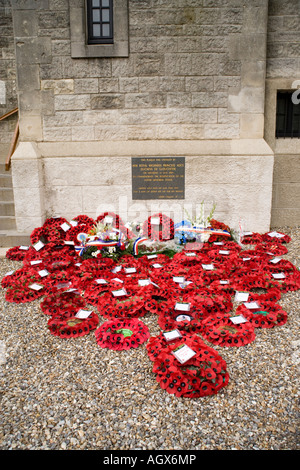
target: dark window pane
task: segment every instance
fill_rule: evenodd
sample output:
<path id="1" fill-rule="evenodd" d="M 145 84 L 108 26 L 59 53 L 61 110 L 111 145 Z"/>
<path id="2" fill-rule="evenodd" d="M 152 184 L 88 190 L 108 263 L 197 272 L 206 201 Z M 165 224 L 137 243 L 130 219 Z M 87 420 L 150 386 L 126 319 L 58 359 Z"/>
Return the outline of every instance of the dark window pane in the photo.
<path id="1" fill-rule="evenodd" d="M 88 44 L 113 44 L 113 0 L 87 0 L 87 14 L 88 36 Z"/>
<path id="2" fill-rule="evenodd" d="M 292 100 L 292 96 L 293 92 L 278 92 L 277 95 L 276 123 L 276 137 L 300 138 L 300 104 L 294 104 Z"/>

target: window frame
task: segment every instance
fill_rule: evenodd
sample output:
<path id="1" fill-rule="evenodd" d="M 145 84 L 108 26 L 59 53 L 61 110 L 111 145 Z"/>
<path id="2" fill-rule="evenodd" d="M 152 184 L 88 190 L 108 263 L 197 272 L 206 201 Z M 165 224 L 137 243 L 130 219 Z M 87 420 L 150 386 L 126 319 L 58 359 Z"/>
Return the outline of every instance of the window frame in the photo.
<path id="1" fill-rule="evenodd" d="M 114 40 L 113 9 L 113 0 L 109 0 L 109 6 L 107 7 L 102 5 L 102 0 L 99 0 L 99 7 L 93 7 L 93 0 L 86 0 L 87 32 L 87 44 L 113 44 Z M 110 34 L 106 36 L 102 35 L 97 36 L 92 34 L 93 24 L 99 24 L 101 30 L 103 25 L 108 24 L 110 30 Z M 109 11 L 109 21 L 104 21 L 102 15 L 103 10 Z M 99 21 L 93 21 L 93 11 L 99 10 Z"/>
<path id="2" fill-rule="evenodd" d="M 114 27 L 113 32 L 113 43 L 94 43 L 90 44 L 88 40 L 87 7 L 87 0 L 82 0 L 78 6 L 70 5 L 70 21 L 71 43 L 71 57 L 74 58 L 121 57 L 129 57 L 129 17 L 128 0 L 114 0 L 113 5 L 113 23 Z"/>
<path id="3" fill-rule="evenodd" d="M 300 120 L 299 123 L 299 129 L 295 132 L 293 129 L 293 121 L 295 114 L 296 108 L 300 116 L 300 104 L 294 104 L 292 100 L 292 96 L 295 90 L 277 90 L 276 97 L 276 112 L 275 135 L 276 139 L 285 138 L 300 138 Z M 279 116 L 284 116 L 284 125 L 281 130 L 278 125 L 278 120 Z M 280 113 L 279 108 L 279 102 L 280 98 L 284 99 L 284 111 Z M 298 108 L 294 107 L 298 106 Z"/>

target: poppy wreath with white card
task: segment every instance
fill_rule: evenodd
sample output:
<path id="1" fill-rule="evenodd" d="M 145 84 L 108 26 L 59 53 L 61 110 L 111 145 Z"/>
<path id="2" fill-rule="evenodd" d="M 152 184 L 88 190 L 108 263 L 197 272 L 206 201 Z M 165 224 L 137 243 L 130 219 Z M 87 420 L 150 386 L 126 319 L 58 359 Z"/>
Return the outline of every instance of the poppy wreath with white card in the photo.
<path id="1" fill-rule="evenodd" d="M 241 243 L 247 245 L 255 245 L 262 242 L 263 238 L 261 234 L 254 232 L 248 232 L 250 233 L 245 233 L 241 238 Z"/>
<path id="2" fill-rule="evenodd" d="M 288 253 L 288 249 L 285 244 L 279 243 L 281 242 L 272 241 L 268 243 L 264 242 L 260 243 L 255 246 L 254 251 L 262 256 L 266 256 L 268 258 L 274 256 L 283 255 Z"/>
<path id="3" fill-rule="evenodd" d="M 173 350 L 180 342 L 185 341 L 188 337 L 188 340 L 193 339 L 195 343 L 195 347 L 206 344 L 199 336 L 195 335 L 191 335 L 188 331 L 173 329 L 161 331 L 157 336 L 150 336 L 149 340 L 146 346 L 148 356 L 151 361 L 155 361 L 159 355 L 163 352 L 169 352 Z"/>
<path id="4" fill-rule="evenodd" d="M 262 235 L 262 241 L 267 243 L 271 243 L 275 241 L 279 243 L 290 243 L 291 239 L 292 238 L 288 235 L 281 232 L 273 231 L 275 232 L 268 232 Z"/>
<path id="5" fill-rule="evenodd" d="M 281 308 L 281 306 L 273 302 L 270 302 L 258 300 L 258 301 L 249 302 L 241 305 L 237 307 L 236 312 L 237 315 L 242 315 L 251 322 L 252 325 L 256 328 L 272 328 L 276 326 L 284 325 L 287 321 L 288 315 L 286 311 Z"/>
<path id="6" fill-rule="evenodd" d="M 23 248 L 22 250 L 22 246 L 15 246 L 17 247 L 12 247 L 7 250 L 6 253 L 6 258 L 10 260 L 17 261 L 23 261 L 25 257 L 26 253 L 26 252 Z M 26 248 L 28 248 L 27 246 Z"/>
<path id="7" fill-rule="evenodd" d="M 146 295 L 139 293 L 131 292 L 121 286 L 109 292 L 104 293 L 99 300 L 97 307 L 99 314 L 108 319 L 121 318 L 131 318 L 140 317 L 144 316 L 146 312 L 145 307 L 145 301 Z"/>
<path id="8" fill-rule="evenodd" d="M 178 397 L 197 398 L 216 394 L 229 383 L 229 374 L 227 371 L 227 365 L 223 358 L 212 348 L 206 345 L 202 346 L 187 338 L 179 344 L 171 351 L 163 352 L 154 360 L 152 372 L 156 374 L 156 379 L 162 389 Z"/>
<path id="9" fill-rule="evenodd" d="M 33 301 L 44 296 L 46 292 L 45 286 L 45 282 L 38 274 L 35 270 L 28 270 L 23 272 L 21 277 L 20 277 L 12 284 L 7 287 L 5 294 L 5 299 L 7 302 L 18 303 L 25 303 Z"/>
<path id="10" fill-rule="evenodd" d="M 197 332 L 201 331 L 201 322 L 202 318 L 199 313 L 194 310 L 194 302 L 192 298 L 185 296 L 185 298 L 173 297 L 169 299 L 164 305 L 164 309 L 161 310 L 158 317 L 158 325 L 164 330 L 176 329 L 177 328 L 181 331 Z"/>
<path id="11" fill-rule="evenodd" d="M 96 313 L 92 311 L 88 312 L 88 316 L 80 316 L 79 314 L 81 310 L 74 314 L 70 316 L 66 316 L 65 314 L 60 314 L 52 316 L 48 321 L 47 325 L 49 330 L 52 335 L 61 337 L 62 338 L 67 338 L 83 336 L 89 333 L 96 328 L 99 322 L 99 319 Z"/>
<path id="12" fill-rule="evenodd" d="M 59 291 L 46 296 L 45 296 L 40 305 L 42 311 L 45 315 L 54 316 L 58 314 L 62 315 L 64 312 L 72 314 L 76 313 L 80 309 L 86 308 L 86 301 L 81 295 L 74 291 L 70 292 L 63 291 L 59 292 Z"/>
<path id="13" fill-rule="evenodd" d="M 222 315 L 213 315 L 203 320 L 201 334 L 203 338 L 212 343 L 224 347 L 238 347 L 247 345 L 255 340 L 255 335 L 254 326 L 247 320 L 244 322 L 235 323 L 233 320 L 237 317 L 230 314 L 226 314 Z"/>
<path id="14" fill-rule="evenodd" d="M 282 293 L 286 293 L 290 291 L 295 291 L 300 289 L 300 271 L 295 270 L 297 271 L 285 273 L 284 272 L 270 273 L 268 278 L 267 289 L 274 288 L 279 288 Z"/>

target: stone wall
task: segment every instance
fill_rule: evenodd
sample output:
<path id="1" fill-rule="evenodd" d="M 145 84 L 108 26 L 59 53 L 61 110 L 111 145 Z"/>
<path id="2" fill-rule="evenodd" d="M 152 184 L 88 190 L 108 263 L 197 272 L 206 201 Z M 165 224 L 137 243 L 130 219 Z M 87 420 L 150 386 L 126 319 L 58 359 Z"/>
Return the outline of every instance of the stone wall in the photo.
<path id="1" fill-rule="evenodd" d="M 300 0 L 269 0 L 269 16 L 268 21 L 266 87 L 265 130 L 265 139 L 274 151 L 274 168 L 271 223 L 273 227 L 287 225 L 294 226 L 300 224 L 300 139 L 275 139 L 276 94 L 278 90 L 292 90 L 300 88 L 300 50 L 299 45 L 300 23 Z"/>
<path id="2" fill-rule="evenodd" d="M 19 74 L 21 120 L 20 127 L 23 140 L 46 141 L 50 142 L 65 141 L 137 140 L 154 139 L 214 139 L 261 138 L 263 133 L 264 92 L 267 2 L 257 1 L 243 4 L 235 0 L 212 1 L 208 0 L 129 0 L 129 23 L 130 53 L 127 58 L 101 58 L 75 59 L 71 57 L 69 2 L 65 0 L 21 1 L 13 0 L 17 60 L 22 67 Z M 82 6 L 85 0 L 71 0 L 70 5 Z"/>
<path id="3" fill-rule="evenodd" d="M 0 117 L 13 109 L 17 108 L 16 72 L 13 29 L 11 5 L 9 0 L 0 0 Z M 17 117 L 14 115 L 0 121 L 0 163 L 4 163 L 14 131 Z"/>
<path id="4" fill-rule="evenodd" d="M 184 156 L 186 160 L 186 200 L 172 201 L 176 222 L 182 216 L 184 207 L 195 210 L 204 199 L 209 211 L 213 202 L 217 205 L 216 217 L 237 229 L 242 217 L 248 230 L 267 231 L 270 224 L 273 164 L 273 152 L 263 139 L 264 125 L 267 21 L 267 0 L 256 0 L 246 3 L 234 0 L 129 0 L 129 57 L 105 57 L 73 58 L 71 48 L 70 8 L 82 9 L 84 0 L 11 0 L 14 14 L 14 27 L 19 95 L 21 142 L 13 158 L 14 189 L 18 230 L 30 230 L 47 216 L 62 215 L 69 218 L 83 212 L 95 217 L 102 205 L 112 204 L 119 213 L 126 198 L 127 214 L 135 215 L 135 209 L 149 212 L 158 201 L 136 202 L 131 199 L 131 156 Z M 171 207 L 169 202 L 160 209 Z"/>

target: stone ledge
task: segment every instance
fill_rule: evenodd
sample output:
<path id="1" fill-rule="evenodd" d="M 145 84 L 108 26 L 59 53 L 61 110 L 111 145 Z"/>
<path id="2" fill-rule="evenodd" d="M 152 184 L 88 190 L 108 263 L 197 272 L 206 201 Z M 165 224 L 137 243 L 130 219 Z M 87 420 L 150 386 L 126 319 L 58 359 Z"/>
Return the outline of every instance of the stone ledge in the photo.
<path id="1" fill-rule="evenodd" d="M 77 142 L 45 142 L 37 144 L 38 150 L 43 157 L 51 158 L 60 157 L 85 157 L 89 156 L 93 157 L 110 156 L 165 156 L 212 155 L 224 156 L 233 155 L 249 155 L 274 156 L 273 151 L 264 139 L 233 139 L 231 140 L 173 140 L 121 141 Z M 26 143 L 21 143 L 20 146 Z"/>

